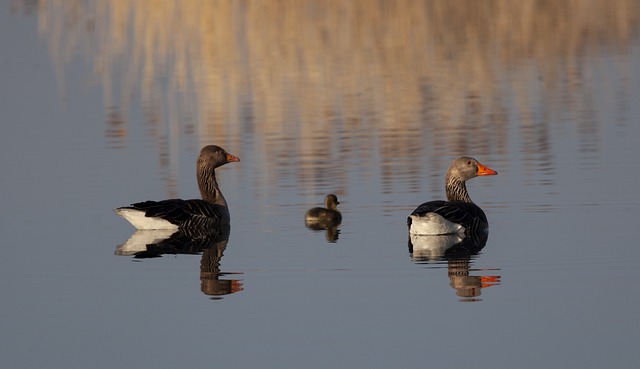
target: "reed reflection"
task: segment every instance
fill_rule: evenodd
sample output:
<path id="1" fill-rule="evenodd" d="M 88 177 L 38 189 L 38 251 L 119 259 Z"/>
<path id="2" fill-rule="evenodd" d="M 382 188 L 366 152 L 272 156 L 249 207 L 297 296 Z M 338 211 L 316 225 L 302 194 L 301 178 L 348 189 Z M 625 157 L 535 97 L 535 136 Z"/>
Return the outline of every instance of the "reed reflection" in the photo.
<path id="1" fill-rule="evenodd" d="M 443 158 L 468 152 L 481 156 L 497 155 L 506 158 L 521 155 L 525 162 L 545 170 L 531 172 L 527 185 L 555 184 L 555 148 L 550 142 L 552 125 L 566 121 L 579 141 L 576 148 L 587 166 L 598 151 L 601 132 L 593 119 L 608 110 L 595 104 L 602 84 L 590 79 L 596 66 L 584 57 L 612 51 L 621 56 L 614 72 L 606 74 L 604 83 L 626 81 L 632 67 L 628 57 L 640 30 L 640 3 L 634 0 L 554 1 L 518 2 L 499 0 L 488 2 L 466 1 L 359 0 L 349 1 L 202 1 L 160 2 L 149 0 L 131 2 L 42 0 L 36 4 L 41 36 L 47 40 L 63 95 L 66 65 L 74 54 L 87 56 L 104 91 L 107 144 L 115 149 L 124 147 L 130 131 L 131 96 L 140 96 L 140 107 L 147 124 L 147 134 L 156 140 L 161 155 L 175 158 L 179 136 L 190 135 L 202 143 L 222 136 L 256 145 L 264 161 L 256 164 L 263 173 L 283 173 L 284 177 L 262 175 L 272 189 L 281 181 L 296 181 L 306 188 L 319 184 L 330 170 L 338 188 L 347 189 L 348 173 L 355 170 L 363 178 L 372 178 L 373 168 L 381 168 L 382 194 L 420 192 L 425 181 L 438 182 L 413 159 L 429 156 L 436 167 Z M 309 158 L 320 152 L 325 161 L 309 163 L 304 160 L 272 161 L 282 148 L 273 142 L 287 142 L 287 157 Z M 629 104 L 624 102 L 626 86 L 615 93 L 622 99 L 610 108 L 622 120 Z M 24 10 L 33 11 L 33 2 L 24 0 Z M 361 163 L 356 167 L 346 156 Z M 166 180 L 178 177 L 170 172 Z"/>
<path id="2" fill-rule="evenodd" d="M 418 264 L 437 265 L 446 261 L 448 275 L 451 287 L 456 290 L 456 296 L 461 297 L 463 302 L 482 301 L 479 297 L 483 289 L 501 284 L 501 277 L 497 275 L 471 275 L 481 270 L 471 268 L 472 262 L 485 246 L 488 239 L 488 232 L 483 232 L 477 234 L 463 235 L 449 235 L 433 236 L 409 235 L 408 246 L 412 261 Z"/>
<path id="3" fill-rule="evenodd" d="M 213 299 L 218 299 L 225 295 L 243 291 L 243 281 L 232 277 L 243 273 L 237 272 L 221 272 L 220 263 L 229 240 L 230 227 L 226 227 L 214 233 L 197 233 L 187 230 L 180 230 L 176 232 L 165 230 L 138 230 L 124 243 L 116 247 L 115 255 L 132 256 L 136 259 L 143 259 L 156 258 L 167 254 L 171 255 L 184 254 L 190 255 L 201 254 L 200 271 L 201 291 Z"/>

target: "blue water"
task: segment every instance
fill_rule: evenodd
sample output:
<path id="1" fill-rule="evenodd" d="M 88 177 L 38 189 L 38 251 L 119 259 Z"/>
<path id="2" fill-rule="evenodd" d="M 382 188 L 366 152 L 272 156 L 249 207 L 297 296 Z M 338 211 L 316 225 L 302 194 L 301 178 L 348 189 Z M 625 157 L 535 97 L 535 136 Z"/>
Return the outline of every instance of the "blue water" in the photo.
<path id="1" fill-rule="evenodd" d="M 640 49 L 636 38 L 628 40 L 626 53 L 603 49 L 577 57 L 580 84 L 565 74 L 558 77 L 560 87 L 550 88 L 545 78 L 530 77 L 535 67 L 522 62 L 520 72 L 504 66 L 494 88 L 500 103 L 473 120 L 477 96 L 462 96 L 469 111 L 455 113 L 421 100 L 400 108 L 387 101 L 390 118 L 359 100 L 364 113 L 354 118 L 337 110 L 309 116 L 304 107 L 292 108 L 280 117 L 246 97 L 247 85 L 228 83 L 229 104 L 237 108 L 226 128 L 206 129 L 197 121 L 176 123 L 168 102 L 159 128 L 150 124 L 146 102 L 133 95 L 121 125 L 109 123 L 112 99 L 79 48 L 66 64 L 56 61 L 50 48 L 60 47 L 42 32 L 43 13 L 27 14 L 0 9 L 2 61 L 0 110 L 4 115 L 0 133 L 3 254 L 0 260 L 0 332 L 2 361 L 10 368 L 57 367 L 177 367 L 284 368 L 429 366 L 628 368 L 640 359 L 636 348 L 640 335 L 637 319 L 640 298 L 634 271 L 640 257 L 634 222 L 640 215 L 637 191 L 640 126 Z M 142 260 L 116 251 L 135 231 L 111 209 L 140 200 L 198 196 L 193 167 L 201 145 L 217 143 L 242 160 L 218 169 L 220 185 L 231 208 L 232 228 L 228 242 L 217 259 L 219 276 L 201 275 L 202 254 L 170 254 Z M 450 160 L 460 154 L 473 155 L 500 175 L 473 179 L 467 184 L 473 200 L 485 210 L 490 222 L 489 240 L 479 254 L 456 260 L 419 258 L 408 251 L 406 217 L 421 202 L 443 197 L 443 177 Z M 325 232 L 305 228 L 304 213 L 331 192 L 339 196 L 343 219 L 336 242 L 327 242 Z M 203 287 L 206 283 L 233 287 L 234 294 L 206 294 Z M 461 125 L 441 123 L 442 116 L 468 115 Z M 335 100 L 332 107 L 349 105 L 335 86 Z M 477 283 L 462 293 L 457 283 Z M 295 101 L 295 93 L 279 99 Z M 531 93 L 524 98 L 518 85 Z"/>

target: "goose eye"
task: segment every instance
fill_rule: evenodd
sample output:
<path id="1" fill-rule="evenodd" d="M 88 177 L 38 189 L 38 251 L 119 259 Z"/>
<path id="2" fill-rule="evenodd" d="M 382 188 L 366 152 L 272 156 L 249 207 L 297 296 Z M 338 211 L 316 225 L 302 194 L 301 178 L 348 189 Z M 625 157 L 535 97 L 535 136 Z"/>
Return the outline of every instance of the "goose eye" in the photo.
<path id="1" fill-rule="evenodd" d="M 467 165 L 471 165 L 473 163 L 470 161 L 471 160 L 467 161 Z"/>

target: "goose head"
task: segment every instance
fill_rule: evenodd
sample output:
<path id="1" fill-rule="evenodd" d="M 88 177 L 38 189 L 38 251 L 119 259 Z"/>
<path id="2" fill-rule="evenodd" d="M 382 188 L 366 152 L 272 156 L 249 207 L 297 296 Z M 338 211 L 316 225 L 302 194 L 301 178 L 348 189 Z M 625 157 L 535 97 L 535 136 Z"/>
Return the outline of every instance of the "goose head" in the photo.
<path id="1" fill-rule="evenodd" d="M 447 181 L 452 180 L 457 180 L 463 182 L 478 176 L 497 175 L 497 171 L 491 169 L 483 165 L 475 159 L 470 157 L 460 157 L 452 161 L 446 175 Z"/>
<path id="2" fill-rule="evenodd" d="M 474 158 L 464 156 L 453 160 L 450 165 L 445 177 L 445 187 L 448 201 L 455 201 L 472 202 L 468 194 L 465 183 L 469 179 L 479 176 L 498 175 L 497 171 L 491 169 L 483 165 Z"/>
<path id="3" fill-rule="evenodd" d="M 203 147 L 201 151 L 197 160 L 197 164 L 198 168 L 216 168 L 230 162 L 237 162 L 241 160 L 237 157 L 228 153 L 222 148 L 218 146 L 214 145 L 209 145 L 204 147 Z"/>

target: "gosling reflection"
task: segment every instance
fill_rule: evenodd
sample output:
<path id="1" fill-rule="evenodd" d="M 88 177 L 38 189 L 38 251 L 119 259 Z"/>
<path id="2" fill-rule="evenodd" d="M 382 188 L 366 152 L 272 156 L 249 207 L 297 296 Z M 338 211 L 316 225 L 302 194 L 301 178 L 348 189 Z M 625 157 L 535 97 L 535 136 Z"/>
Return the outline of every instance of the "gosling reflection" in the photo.
<path id="1" fill-rule="evenodd" d="M 463 298 L 459 301 L 470 302 L 483 300 L 479 298 L 483 288 L 487 288 L 501 283 L 500 276 L 492 275 L 487 276 L 471 275 L 471 273 L 480 270 L 471 268 L 472 261 L 485 246 L 488 238 L 488 232 L 480 232 L 476 234 L 470 234 L 431 236 L 410 235 L 408 245 L 412 260 L 418 264 L 429 263 L 440 263 L 446 260 L 450 286 L 456 290 L 456 295 Z"/>
<path id="2" fill-rule="evenodd" d="M 166 254 L 174 255 L 181 254 L 202 254 L 200 265 L 201 292 L 217 300 L 224 295 L 235 293 L 243 290 L 242 281 L 238 279 L 221 279 L 226 276 L 239 273 L 226 273 L 220 271 L 220 261 L 226 248 L 229 237 L 229 227 L 214 233 L 196 233 L 185 230 L 174 232 L 163 230 L 138 230 L 123 244 L 116 247 L 115 255 L 132 256 L 136 259 L 156 258 Z"/>
<path id="3" fill-rule="evenodd" d="M 305 226 L 310 229 L 315 230 L 325 230 L 325 237 L 328 242 L 333 243 L 337 242 L 340 233 L 339 226 L 341 224 L 342 216 L 336 205 L 340 204 L 335 194 L 330 194 L 325 197 L 325 208 L 320 207 L 316 207 L 308 210 L 305 215 Z"/>

